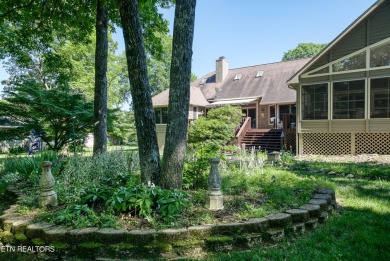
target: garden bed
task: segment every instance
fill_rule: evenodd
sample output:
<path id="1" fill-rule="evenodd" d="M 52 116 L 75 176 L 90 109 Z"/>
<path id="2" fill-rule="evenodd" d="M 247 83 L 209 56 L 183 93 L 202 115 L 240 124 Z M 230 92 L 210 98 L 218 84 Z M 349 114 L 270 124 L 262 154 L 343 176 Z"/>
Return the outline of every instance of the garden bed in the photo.
<path id="1" fill-rule="evenodd" d="M 329 183 L 297 175 L 289 170 L 288 163 L 266 164 L 261 154 L 245 153 L 221 162 L 220 169 L 224 199 L 224 210 L 212 211 L 206 209 L 207 177 L 209 170 L 208 159 L 195 157 L 186 161 L 184 180 L 185 191 L 163 189 L 139 184 L 139 172 L 135 155 L 115 152 L 101 157 L 86 157 L 70 158 L 65 161 L 57 159 L 56 155 L 48 153 L 6 161 L 1 179 L 16 182 L 16 191 L 25 195 L 18 199 L 17 206 L 13 206 L 8 212 L 22 219 L 16 224 L 6 216 L 2 217 L 4 230 L 2 236 L 4 243 L 36 245 L 53 244 L 66 252 L 80 252 L 76 249 L 90 249 L 94 253 L 100 253 L 105 246 L 100 245 L 107 241 L 116 246 L 112 251 L 120 253 L 129 253 L 141 242 L 144 252 L 159 256 L 184 255 L 195 252 L 219 251 L 219 244 L 226 245 L 226 249 L 236 249 L 248 247 L 252 245 L 275 242 L 289 233 L 301 233 L 307 229 L 315 228 L 320 220 L 326 221 L 328 209 L 315 210 L 311 209 L 302 209 L 315 195 L 315 187 L 332 187 Z M 55 190 L 58 196 L 59 206 L 44 209 L 37 207 L 37 199 L 39 195 L 38 179 L 41 161 L 49 160 L 53 162 L 53 174 L 56 180 Z M 298 212 L 317 211 L 317 220 L 300 220 L 300 225 L 290 228 L 292 216 L 298 214 L 295 210 L 302 208 Z M 288 219 L 286 227 L 281 230 L 269 220 L 283 217 Z M 87 240 L 80 242 L 73 238 L 85 232 Z M 256 232 L 254 225 L 263 228 Z M 31 231 L 22 234 L 13 231 Z M 38 229 L 40 233 L 36 234 L 34 229 Z M 111 243 L 109 237 L 116 239 Z M 322 205 L 316 201 L 314 205 Z M 282 214 L 274 216 L 275 212 Z M 130 245 L 122 242 L 132 242 Z M 41 224 L 36 227 L 32 224 Z"/>
<path id="2" fill-rule="evenodd" d="M 282 213 L 277 213 L 261 218 L 252 218 L 246 221 L 213 225 L 192 226 L 184 228 L 155 230 L 156 229 L 127 231 L 123 229 L 95 228 L 96 227 L 76 229 L 59 226 L 45 222 L 35 222 L 30 218 L 20 215 L 17 204 L 13 205 L 0 216 L 0 224 L 2 228 L 0 234 L 2 244 L 7 245 L 10 251 L 19 249 L 10 246 L 36 246 L 41 247 L 41 257 L 52 258 L 67 257 L 142 258 L 153 257 L 176 258 L 180 256 L 188 256 L 201 255 L 209 251 L 219 251 L 243 249 L 261 245 L 273 244 L 281 241 L 288 234 L 303 234 L 306 230 L 310 230 L 327 221 L 329 213 L 333 212 L 336 206 L 334 190 L 326 189 L 317 189 L 316 193 L 308 203 L 295 209 L 289 209 Z M 12 193 L 18 194 L 18 203 L 20 203 L 23 195 L 11 188 Z"/>

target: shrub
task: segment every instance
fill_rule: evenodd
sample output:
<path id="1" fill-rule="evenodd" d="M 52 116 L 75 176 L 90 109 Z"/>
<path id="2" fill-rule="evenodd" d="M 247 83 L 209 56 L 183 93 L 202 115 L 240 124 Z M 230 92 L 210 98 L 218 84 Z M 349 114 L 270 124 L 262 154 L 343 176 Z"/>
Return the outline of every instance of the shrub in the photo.
<path id="1" fill-rule="evenodd" d="M 58 196 L 59 202 L 65 204 L 75 203 L 76 204 L 83 202 L 82 198 L 87 194 L 92 193 L 92 188 L 108 188 L 112 189 L 124 185 L 130 180 L 134 178 L 129 169 L 129 158 L 134 156 L 121 152 L 111 152 L 91 157 L 77 157 L 70 159 L 64 168 L 61 174 L 56 177 L 56 183 L 55 190 Z"/>
<path id="2" fill-rule="evenodd" d="M 211 157 L 215 156 L 215 153 L 210 152 L 207 148 L 199 148 L 196 150 L 189 150 L 186 155 L 183 172 L 183 188 L 188 189 L 207 189 L 207 181 L 208 175 L 210 171 L 210 161 L 209 163 Z"/>
<path id="3" fill-rule="evenodd" d="M 26 149 L 20 146 L 18 147 L 13 147 L 9 148 L 9 153 L 12 154 L 18 154 L 25 153 L 26 151 Z"/>
<path id="4" fill-rule="evenodd" d="M 205 147 L 211 150 L 215 150 L 222 147 L 232 141 L 235 137 L 235 131 L 241 122 L 242 112 L 240 107 L 226 106 L 216 108 L 209 110 L 207 117 L 202 117 L 195 121 L 189 126 L 188 133 L 188 142 L 191 148 L 197 149 L 201 147 Z"/>

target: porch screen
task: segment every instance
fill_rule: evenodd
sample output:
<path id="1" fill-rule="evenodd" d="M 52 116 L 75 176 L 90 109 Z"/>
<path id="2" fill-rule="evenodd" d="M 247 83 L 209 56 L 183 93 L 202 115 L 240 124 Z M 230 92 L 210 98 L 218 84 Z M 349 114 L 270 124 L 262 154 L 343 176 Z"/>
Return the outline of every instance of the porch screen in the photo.
<path id="1" fill-rule="evenodd" d="M 328 83 L 319 84 L 309 85 L 302 86 L 302 120 L 313 120 L 328 119 Z"/>
<path id="2" fill-rule="evenodd" d="M 365 80 L 357 80 L 355 81 L 335 82 L 333 85 L 333 119 L 365 119 Z"/>
<path id="3" fill-rule="evenodd" d="M 371 118 L 390 118 L 390 78 L 381 78 L 379 79 L 372 79 L 371 82 L 371 88 L 370 109 L 370 114 Z"/>

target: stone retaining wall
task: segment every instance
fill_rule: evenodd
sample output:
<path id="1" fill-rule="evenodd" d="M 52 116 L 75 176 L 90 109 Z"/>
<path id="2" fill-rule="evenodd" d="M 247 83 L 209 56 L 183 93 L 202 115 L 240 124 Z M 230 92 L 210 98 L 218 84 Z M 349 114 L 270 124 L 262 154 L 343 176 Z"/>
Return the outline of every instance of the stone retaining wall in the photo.
<path id="1" fill-rule="evenodd" d="M 105 228 L 93 228 L 73 229 L 43 222 L 37 223 L 17 213 L 17 209 L 21 194 L 11 189 L 9 190 L 19 196 L 19 200 L 0 216 L 0 248 L 5 248 L 11 246 L 25 246 L 29 247 L 42 246 L 51 246 L 54 251 L 43 251 L 45 255 L 51 259 L 76 256 L 83 258 L 150 258 L 161 257 L 170 259 L 185 256 L 197 257 L 209 251 L 223 251 L 245 249 L 261 245 L 273 244 L 280 241 L 288 234 L 302 234 L 309 230 L 315 229 L 318 225 L 326 222 L 329 214 L 336 209 L 335 192 L 329 189 L 317 189 L 315 194 L 309 203 L 298 208 L 260 218 L 253 218 L 244 222 L 213 225 L 192 226 L 187 228 L 156 230 L 136 230 L 130 231 Z"/>

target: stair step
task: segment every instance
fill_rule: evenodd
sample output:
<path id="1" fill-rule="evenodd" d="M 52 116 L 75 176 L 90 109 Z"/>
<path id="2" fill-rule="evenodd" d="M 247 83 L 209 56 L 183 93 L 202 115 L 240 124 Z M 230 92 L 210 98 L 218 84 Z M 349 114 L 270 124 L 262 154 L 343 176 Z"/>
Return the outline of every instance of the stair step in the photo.
<path id="1" fill-rule="evenodd" d="M 281 149 L 281 135 L 282 131 L 280 130 L 255 130 L 251 129 L 253 130 L 248 131 L 245 135 L 241 141 L 241 144 L 245 144 L 245 147 L 248 149 L 254 147 L 257 149 L 270 151 L 279 150 Z"/>

